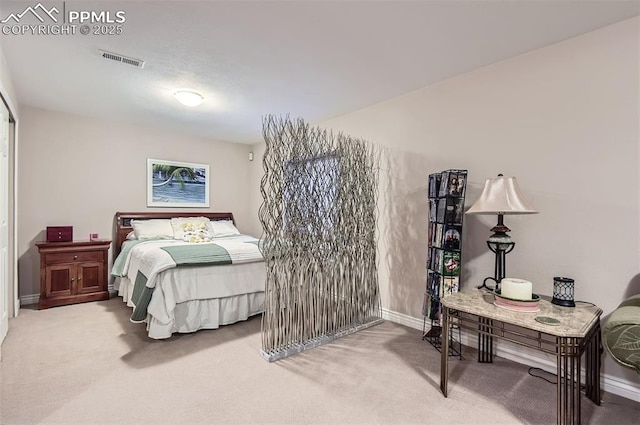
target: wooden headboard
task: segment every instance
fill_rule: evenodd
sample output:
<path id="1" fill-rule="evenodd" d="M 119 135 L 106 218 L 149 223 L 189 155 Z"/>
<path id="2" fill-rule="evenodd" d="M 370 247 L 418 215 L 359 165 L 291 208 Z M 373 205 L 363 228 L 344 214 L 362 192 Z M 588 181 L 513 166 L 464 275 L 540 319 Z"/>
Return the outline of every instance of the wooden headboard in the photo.
<path id="1" fill-rule="evenodd" d="M 131 225 L 131 220 L 165 219 L 169 219 L 175 217 L 206 217 L 212 220 L 230 220 L 235 223 L 232 213 L 228 212 L 117 212 L 115 216 L 115 236 L 114 259 L 119 253 L 122 245 L 126 239 L 126 237 L 133 229 Z"/>

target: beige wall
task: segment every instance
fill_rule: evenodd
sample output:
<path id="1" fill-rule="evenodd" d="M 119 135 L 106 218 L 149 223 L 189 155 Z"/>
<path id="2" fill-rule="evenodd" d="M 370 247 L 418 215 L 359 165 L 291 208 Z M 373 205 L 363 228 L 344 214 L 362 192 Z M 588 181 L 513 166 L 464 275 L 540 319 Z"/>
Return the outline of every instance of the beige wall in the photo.
<path id="1" fill-rule="evenodd" d="M 639 95 L 639 19 L 633 19 L 463 75 L 386 102 L 322 123 L 323 127 L 344 131 L 390 147 L 392 184 L 383 202 L 382 210 L 393 224 L 381 244 L 385 251 L 391 249 L 387 265 L 390 274 L 383 305 L 394 311 L 419 316 L 422 297 L 426 243 L 426 174 L 448 168 L 465 168 L 469 170 L 468 206 L 477 199 L 485 179 L 500 173 L 517 176 L 522 188 L 540 211 L 539 215 L 506 217 L 517 245 L 507 259 L 507 274 L 532 280 L 536 292 L 551 294 L 554 275 L 570 276 L 576 279 L 576 298 L 597 302 L 608 313 L 622 300 L 639 270 Z M 492 273 L 493 256 L 486 248 L 484 243 L 496 217 L 466 216 L 465 223 L 464 280 L 468 288 Z M 400 240 L 404 244 L 408 238 L 410 245 L 401 250 Z"/>
<path id="2" fill-rule="evenodd" d="M 469 169 L 467 208 L 478 198 L 485 180 L 500 173 L 514 176 L 541 214 L 524 216 L 508 216 L 505 220 L 517 245 L 507 257 L 507 275 L 532 280 L 535 293 L 552 294 L 553 276 L 567 276 L 576 279 L 575 299 L 598 303 L 607 316 L 625 296 L 640 292 L 640 230 L 639 43 L 640 18 L 623 22 L 459 76 L 364 109 L 320 123 L 323 128 L 337 130 L 385 146 L 389 155 L 381 176 L 380 275 L 383 308 L 420 319 L 426 277 L 427 225 L 427 174 L 450 168 Z M 493 216 L 466 216 L 463 235 L 463 289 L 477 285 L 493 273 L 493 256 L 484 244 L 497 217 Z M 262 152 L 265 147 L 256 144 L 253 150 Z M 254 167 L 254 176 L 262 173 Z"/>
<path id="3" fill-rule="evenodd" d="M 3 96 L 14 116 L 18 116 L 18 104 L 13 83 L 11 74 L 3 52 L 1 44 L 0 45 L 0 90 Z"/>
<path id="4" fill-rule="evenodd" d="M 210 211 L 233 211 L 239 230 L 248 232 L 252 213 L 246 188 L 250 187 L 248 153 L 252 147 L 169 133 L 153 129 L 120 124 L 23 106 L 21 117 L 19 191 L 20 214 L 18 247 L 21 297 L 39 293 L 39 258 L 35 242 L 45 239 L 45 227 L 56 225 L 73 225 L 74 239 L 87 239 L 90 232 L 112 237 L 114 214 L 118 211 L 162 211 L 166 208 L 146 208 L 146 159 L 151 158 L 209 164 L 211 180 L 210 191 Z"/>
<path id="5" fill-rule="evenodd" d="M 262 203 L 262 196 L 260 192 L 260 181 L 264 173 L 262 161 L 265 150 L 265 143 L 260 143 L 253 145 L 252 150 L 254 153 L 254 161 L 250 164 L 251 185 L 249 190 L 251 210 L 256 212 L 252 217 L 250 228 L 253 235 L 262 235 L 262 226 L 259 220 L 259 209 Z"/>

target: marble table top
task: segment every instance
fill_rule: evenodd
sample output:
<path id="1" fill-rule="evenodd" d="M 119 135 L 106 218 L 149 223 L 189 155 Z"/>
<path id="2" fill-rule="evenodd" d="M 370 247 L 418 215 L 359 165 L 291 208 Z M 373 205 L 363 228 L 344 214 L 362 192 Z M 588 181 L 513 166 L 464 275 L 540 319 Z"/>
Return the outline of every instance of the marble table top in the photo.
<path id="1" fill-rule="evenodd" d="M 447 295 L 441 299 L 441 303 L 447 308 L 476 315 L 533 330 L 560 337 L 584 337 L 603 312 L 598 306 L 577 303 L 575 307 L 564 307 L 553 304 L 542 296 L 539 302 L 540 312 L 522 312 L 510 310 L 494 305 L 494 296 L 492 292 L 478 289 L 473 289 Z M 541 323 L 534 319 L 539 316 L 557 319 L 560 323 L 556 325 Z"/>

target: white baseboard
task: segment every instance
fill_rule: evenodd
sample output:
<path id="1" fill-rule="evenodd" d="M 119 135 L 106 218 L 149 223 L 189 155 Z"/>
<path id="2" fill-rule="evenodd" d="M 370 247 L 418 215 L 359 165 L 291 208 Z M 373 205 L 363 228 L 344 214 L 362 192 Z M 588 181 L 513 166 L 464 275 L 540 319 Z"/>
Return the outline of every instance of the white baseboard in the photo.
<path id="1" fill-rule="evenodd" d="M 30 295 L 24 295 L 19 298 L 21 306 L 28 305 L 37 304 L 39 301 L 39 294 L 32 294 Z"/>
<path id="2" fill-rule="evenodd" d="M 555 356 L 547 354 L 531 349 L 524 348 L 515 344 L 497 339 L 494 348 L 494 353 L 498 356 L 515 362 L 533 367 L 537 367 L 551 373 L 556 374 L 556 365 Z M 638 402 L 640 402 L 640 384 L 613 376 L 605 374 L 602 375 L 602 389 L 607 392 Z M 423 320 L 400 313 L 385 309 L 381 309 L 383 319 L 419 330 L 423 332 Z M 473 334 L 467 331 L 463 331 L 461 337 L 461 343 L 465 346 L 477 348 L 478 339 L 476 334 Z"/>
<path id="3" fill-rule="evenodd" d="M 404 325 L 414 329 L 423 330 L 423 326 L 424 320 L 416 318 L 400 313 L 381 308 L 381 315 L 383 319 L 388 320 L 392 322 Z"/>

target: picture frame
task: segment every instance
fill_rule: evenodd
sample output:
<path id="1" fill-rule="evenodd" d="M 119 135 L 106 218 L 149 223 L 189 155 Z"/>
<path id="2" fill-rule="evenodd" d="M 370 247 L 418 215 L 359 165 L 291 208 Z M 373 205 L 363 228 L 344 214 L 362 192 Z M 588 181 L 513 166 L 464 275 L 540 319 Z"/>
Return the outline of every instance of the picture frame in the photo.
<path id="1" fill-rule="evenodd" d="M 147 159 L 147 207 L 192 207 L 196 208 L 209 207 L 209 165 L 193 163 L 153 159 Z"/>

